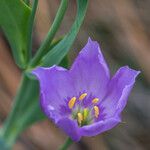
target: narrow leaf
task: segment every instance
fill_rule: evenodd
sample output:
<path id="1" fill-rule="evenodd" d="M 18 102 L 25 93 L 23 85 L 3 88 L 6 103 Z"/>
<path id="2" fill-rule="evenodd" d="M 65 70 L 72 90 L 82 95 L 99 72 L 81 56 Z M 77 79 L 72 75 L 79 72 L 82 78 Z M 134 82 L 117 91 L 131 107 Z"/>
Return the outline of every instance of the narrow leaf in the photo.
<path id="1" fill-rule="evenodd" d="M 88 0 L 77 0 L 78 6 L 76 18 L 74 23 L 70 30 L 70 31 L 64 38 L 61 42 L 60 42 L 50 51 L 43 58 L 41 62 L 42 66 L 50 66 L 55 64 L 59 64 L 61 61 L 65 56 L 71 47 L 76 37 L 78 32 L 79 32 L 80 26 L 81 26 L 85 16 L 87 8 L 88 2 Z"/>
<path id="2" fill-rule="evenodd" d="M 43 56 L 49 51 L 51 43 L 56 33 L 60 26 L 66 12 L 68 4 L 68 0 L 61 0 L 61 2 L 55 18 L 53 23 L 44 40 L 37 52 L 36 54 L 32 60 L 30 64 L 31 67 L 35 67 L 40 61 Z"/>
<path id="3" fill-rule="evenodd" d="M 0 0 L 0 26 L 4 32 L 5 35 L 8 40 L 10 45 L 16 62 L 21 68 L 25 68 L 29 58 L 29 51 L 27 48 L 27 42 L 28 34 L 29 18 L 31 11 L 29 7 L 21 0 Z"/>

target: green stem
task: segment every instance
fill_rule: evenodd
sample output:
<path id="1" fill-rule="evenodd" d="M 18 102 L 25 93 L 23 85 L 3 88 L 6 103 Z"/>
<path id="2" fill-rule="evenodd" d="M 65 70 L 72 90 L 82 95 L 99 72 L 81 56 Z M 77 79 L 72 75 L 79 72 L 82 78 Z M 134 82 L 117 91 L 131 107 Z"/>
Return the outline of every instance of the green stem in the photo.
<path id="1" fill-rule="evenodd" d="M 69 147 L 73 142 L 70 138 L 67 138 L 67 140 L 65 142 L 59 150 L 67 150 Z"/>
<path id="2" fill-rule="evenodd" d="M 27 79 L 23 74 L 23 76 L 19 90 L 17 93 L 17 95 L 14 102 L 13 107 L 13 108 L 5 122 L 5 123 L 3 127 L 0 131 L 0 137 L 2 137 L 5 141 L 8 146 L 11 147 L 15 141 L 18 136 L 18 135 L 22 129 L 21 125 L 20 127 L 21 122 L 19 123 L 18 121 L 20 120 L 16 121 L 15 118 L 19 115 L 18 112 L 20 105 L 23 102 L 21 101 L 24 95 L 26 89 L 28 85 Z"/>
<path id="3" fill-rule="evenodd" d="M 36 9 L 37 11 L 38 0 L 34 0 L 33 5 L 32 11 L 31 14 L 29 21 L 28 37 L 28 48 L 27 46 L 29 53 L 29 60 L 31 58 L 32 54 L 32 40 L 33 26 L 35 17 Z"/>
<path id="4" fill-rule="evenodd" d="M 27 72 L 25 73 L 24 71 L 20 88 L 14 101 L 13 109 L 12 110 L 8 116 L 3 126 L 0 130 L 0 149 L 2 149 L 2 147 L 7 147 L 11 148 L 16 140 L 20 133 L 28 127 L 35 122 L 40 121 L 38 120 L 43 120 L 45 117 L 43 113 L 41 111 L 38 100 L 39 98 L 39 92 L 38 81 L 30 78 Z"/>
<path id="5" fill-rule="evenodd" d="M 57 13 L 53 23 L 45 39 L 44 40 L 44 41 L 37 52 L 35 56 L 32 60 L 30 64 L 30 66 L 31 68 L 36 66 L 40 61 L 41 59 L 49 50 L 50 45 L 58 29 L 59 28 L 62 21 L 64 17 L 65 13 L 67 9 L 68 4 L 68 0 L 62 0 Z"/>

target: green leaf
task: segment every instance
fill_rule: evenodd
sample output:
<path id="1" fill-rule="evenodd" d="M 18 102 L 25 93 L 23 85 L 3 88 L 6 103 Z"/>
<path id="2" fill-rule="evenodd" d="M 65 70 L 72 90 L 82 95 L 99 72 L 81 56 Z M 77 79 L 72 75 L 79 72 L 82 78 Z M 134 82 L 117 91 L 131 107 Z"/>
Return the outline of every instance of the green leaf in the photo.
<path id="1" fill-rule="evenodd" d="M 28 36 L 27 48 L 29 52 L 29 59 L 32 58 L 32 36 L 34 23 L 35 17 L 36 12 L 38 4 L 38 0 L 34 0 L 33 3 L 31 14 L 29 20 Z"/>
<path id="2" fill-rule="evenodd" d="M 39 85 L 38 81 L 33 78 L 26 73 L 24 73 L 24 74 L 20 88 L 16 97 L 15 100 L 12 111 L 6 121 L 5 124 L 1 130 L 0 134 L 1 138 L 7 142 L 5 145 L 9 145 L 12 146 L 19 134 L 25 129 L 32 124 L 45 118 L 45 117 L 42 112 L 39 105 Z M 66 59 L 63 60 L 64 57 L 67 53 L 73 43 L 82 23 L 86 12 L 88 0 L 78 0 L 78 9 L 76 18 L 74 23 L 69 33 L 60 41 L 59 41 L 57 45 L 53 47 L 51 51 L 45 56 L 42 62 L 43 64 L 41 65 L 51 65 L 60 63 L 62 61 L 62 65 L 66 65 L 67 63 Z"/>
<path id="3" fill-rule="evenodd" d="M 43 57 L 41 62 L 42 66 L 51 66 L 55 64 L 59 64 L 61 61 L 65 56 L 71 47 L 76 37 L 78 32 L 79 32 L 80 26 L 81 26 L 85 16 L 87 8 L 88 2 L 88 0 L 77 0 L 78 4 L 78 6 L 76 18 L 74 23 L 69 32 L 64 38 L 61 42 L 60 42 L 51 50 Z"/>
<path id="4" fill-rule="evenodd" d="M 40 61 L 45 54 L 49 51 L 51 45 L 51 41 L 52 42 L 55 35 L 60 26 L 66 12 L 68 5 L 68 0 L 61 0 L 61 2 L 55 18 L 52 25 L 47 34 L 43 42 L 38 50 L 36 54 L 30 63 L 30 67 L 33 68 L 38 65 Z"/>
<path id="5" fill-rule="evenodd" d="M 24 0 L 24 1 L 29 7 L 30 3 L 30 0 Z"/>
<path id="6" fill-rule="evenodd" d="M 21 0 L 0 0 L 0 26 L 4 32 L 5 35 L 8 40 L 12 50 L 15 60 L 19 67 L 24 68 L 25 68 L 29 59 L 29 51 L 27 47 L 29 22 L 29 20 L 31 12 L 30 8 Z"/>
<path id="7" fill-rule="evenodd" d="M 67 54 L 62 60 L 59 65 L 65 68 L 68 68 L 69 66 L 69 59 Z"/>

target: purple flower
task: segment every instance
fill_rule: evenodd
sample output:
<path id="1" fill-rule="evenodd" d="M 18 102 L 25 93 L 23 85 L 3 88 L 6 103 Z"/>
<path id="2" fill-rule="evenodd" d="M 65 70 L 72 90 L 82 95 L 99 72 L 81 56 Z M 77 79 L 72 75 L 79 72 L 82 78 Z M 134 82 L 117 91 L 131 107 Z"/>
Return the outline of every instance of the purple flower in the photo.
<path id="1" fill-rule="evenodd" d="M 141 72 L 131 69 L 126 66 L 119 69 L 115 75 L 111 79 L 109 69 L 101 52 L 98 43 L 89 39 L 86 45 L 79 54 L 72 66 L 70 70 L 57 66 L 53 66 L 49 68 L 38 67 L 31 73 L 35 74 L 40 82 L 40 92 L 41 100 L 40 100 L 42 108 L 48 118 L 53 120 L 57 126 L 63 130 L 71 139 L 75 141 L 79 141 L 82 136 L 94 136 L 110 129 L 117 125 L 121 120 L 120 115 L 126 104 L 130 92 L 135 82 L 135 77 Z"/>

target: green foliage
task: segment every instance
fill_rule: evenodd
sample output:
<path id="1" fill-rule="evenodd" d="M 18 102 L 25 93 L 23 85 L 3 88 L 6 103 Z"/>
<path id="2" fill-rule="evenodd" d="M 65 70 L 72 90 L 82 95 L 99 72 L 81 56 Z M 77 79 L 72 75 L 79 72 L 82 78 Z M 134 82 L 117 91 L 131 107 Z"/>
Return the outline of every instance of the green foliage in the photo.
<path id="1" fill-rule="evenodd" d="M 64 38 L 61 42 L 60 42 L 43 57 L 41 62 L 42 66 L 50 66 L 54 64 L 59 64 L 61 61 L 65 56 L 71 47 L 77 35 L 77 33 L 78 33 L 81 26 L 86 13 L 87 6 L 88 2 L 88 0 L 77 0 L 78 4 L 78 8 L 76 18 L 74 23 L 71 28 L 69 32 Z"/>
<path id="2" fill-rule="evenodd" d="M 38 65 L 43 56 L 51 49 L 51 44 L 56 33 L 59 28 L 62 21 L 66 12 L 68 4 L 68 0 L 62 0 L 61 2 L 55 18 L 53 23 L 46 36 L 43 42 L 38 50 L 36 54 L 32 60 L 30 64 L 30 67 L 33 68 Z"/>
<path id="3" fill-rule="evenodd" d="M 12 146 L 15 141 L 15 140 L 20 133 L 21 132 L 35 122 L 40 121 L 38 120 L 43 120 L 45 117 L 40 108 L 39 103 L 39 85 L 38 81 L 33 78 L 30 78 L 27 73 L 24 73 L 21 85 L 19 90 L 16 96 L 15 102 L 11 113 L 10 114 L 9 118 L 6 120 L 5 125 L 1 131 L 0 132 L 0 137 L 3 137 L 4 140 L 7 141 L 7 145 L 10 147 Z"/>
<path id="4" fill-rule="evenodd" d="M 75 38 L 76 37 L 82 23 L 86 12 L 87 4 L 87 0 L 78 0 L 78 9 L 76 18 L 72 27 L 71 28 L 70 32 L 61 40 L 58 43 L 56 40 L 56 46 L 52 47 L 52 49 L 44 58 L 48 59 L 48 61 L 44 61 L 44 64 L 41 64 L 48 66 L 60 63 L 61 61 L 61 65 L 66 66 L 68 66 L 68 61 L 66 55 L 72 45 Z M 28 112 L 26 116 L 28 120 L 28 124 L 34 123 L 35 122 L 41 119 L 43 119 L 43 116 L 41 115 L 40 114 L 39 108 L 37 104 L 38 100 L 38 96 L 39 92 L 38 86 L 35 80 L 32 79 L 32 82 L 31 80 L 27 81 L 29 82 L 28 85 L 29 87 L 27 88 L 30 94 L 29 95 L 24 102 L 27 103 L 27 99 L 31 99 L 30 100 L 28 105 L 26 105 L 21 102 L 22 108 L 20 107 L 21 110 L 28 109 Z M 40 116 L 38 117 L 37 118 L 37 113 Z M 52 44 L 55 45 L 55 42 Z M 32 89 L 29 89 L 30 88 Z M 34 108 L 36 109 L 33 109 Z"/>
<path id="5" fill-rule="evenodd" d="M 21 0 L 0 0 L 0 26 L 4 32 L 5 35 L 8 40 L 10 45 L 16 62 L 21 68 L 25 68 L 28 62 L 29 58 L 29 51 L 27 47 L 28 36 L 29 20 L 30 15 L 31 11 L 29 7 Z"/>
<path id="6" fill-rule="evenodd" d="M 36 0 L 34 1 L 35 6 L 31 13 L 30 8 L 21 0 L 0 0 L 0 24 L 11 46 L 17 64 L 22 68 L 26 68 L 24 72 L 23 71 L 23 76 L 21 85 L 14 102 L 13 108 L 5 123 L 4 127 L 0 131 L 0 142 L 4 145 L 0 145 L 0 149 L 5 146 L 11 147 L 20 133 L 25 129 L 34 123 L 41 120 L 45 118 L 45 117 L 40 108 L 39 103 L 39 84 L 37 80 L 30 73 L 32 67 L 32 69 L 38 65 L 45 66 L 49 66 L 60 63 L 63 66 L 68 67 L 68 60 L 66 56 L 74 41 L 80 28 L 86 13 L 87 8 L 88 0 L 77 0 L 78 8 L 76 17 L 74 22 L 70 30 L 65 37 L 53 42 L 52 42 L 55 34 L 59 27 L 65 13 L 67 4 L 67 0 L 62 0 L 59 10 L 53 25 L 48 34 L 44 42 L 44 46 L 41 47 L 37 53 L 34 58 L 30 61 L 29 66 L 27 63 L 29 62 L 31 50 L 31 34 L 29 34 L 29 29 L 31 33 L 32 31 L 33 22 L 36 8 L 37 2 Z"/>
<path id="7" fill-rule="evenodd" d="M 3 139 L 2 140 L 0 136 L 0 149 L 3 150 L 9 150 L 9 147 L 6 145 L 4 140 Z"/>

